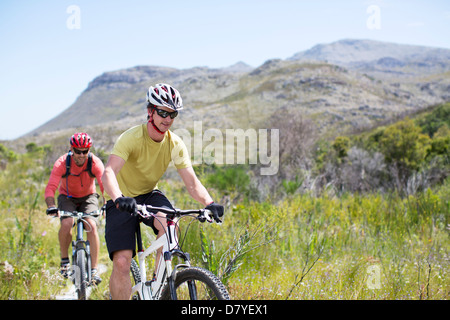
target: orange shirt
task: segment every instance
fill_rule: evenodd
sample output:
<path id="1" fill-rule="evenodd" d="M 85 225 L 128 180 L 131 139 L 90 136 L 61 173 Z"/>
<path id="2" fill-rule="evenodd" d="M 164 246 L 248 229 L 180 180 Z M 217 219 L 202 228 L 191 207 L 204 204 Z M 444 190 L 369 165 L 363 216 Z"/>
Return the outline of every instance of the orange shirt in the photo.
<path id="1" fill-rule="evenodd" d="M 58 193 L 78 198 L 84 197 L 96 192 L 95 179 L 97 179 L 102 193 L 104 192 L 103 185 L 101 181 L 101 177 L 103 174 L 104 166 L 101 160 L 96 156 L 92 154 L 92 173 L 96 176 L 94 178 L 90 176 L 87 170 L 87 166 L 88 160 L 86 160 L 82 167 L 77 166 L 72 157 L 71 162 L 70 175 L 64 178 L 62 177 L 66 172 L 66 162 L 67 154 L 65 154 L 56 161 L 54 165 L 47 185 L 45 191 L 45 198 L 54 197 L 56 190 L 59 186 Z"/>

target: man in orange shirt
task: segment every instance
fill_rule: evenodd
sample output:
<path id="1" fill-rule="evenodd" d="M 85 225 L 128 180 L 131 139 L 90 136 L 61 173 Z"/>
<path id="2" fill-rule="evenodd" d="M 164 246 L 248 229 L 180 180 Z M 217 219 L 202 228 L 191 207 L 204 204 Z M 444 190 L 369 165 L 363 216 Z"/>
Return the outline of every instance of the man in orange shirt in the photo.
<path id="1" fill-rule="evenodd" d="M 87 133 L 75 133 L 70 139 L 70 151 L 59 158 L 54 165 L 47 185 L 45 191 L 45 201 L 47 205 L 47 215 L 58 216 L 58 210 L 69 211 L 78 211 L 88 213 L 98 210 L 98 200 L 99 196 L 96 192 L 95 178 L 99 184 L 102 195 L 104 190 L 101 179 L 104 170 L 104 166 L 101 160 L 90 152 L 92 144 L 92 140 Z M 68 277 L 68 272 L 70 268 L 70 264 L 68 251 L 72 238 L 72 228 L 74 223 L 74 219 L 70 217 L 65 217 L 61 219 L 61 224 L 58 236 L 60 245 L 61 255 L 61 272 L 63 276 Z M 93 218 L 88 218 L 85 223 L 86 229 L 91 231 L 87 233 L 87 238 L 90 243 L 91 250 L 92 272 L 92 277 L 95 283 L 102 282 L 97 273 L 98 253 L 100 244 L 97 229 L 97 221 Z M 58 209 L 55 205 L 55 194 L 57 188 L 59 193 L 58 200 Z M 70 156 L 70 163 L 66 161 L 68 156 Z"/>

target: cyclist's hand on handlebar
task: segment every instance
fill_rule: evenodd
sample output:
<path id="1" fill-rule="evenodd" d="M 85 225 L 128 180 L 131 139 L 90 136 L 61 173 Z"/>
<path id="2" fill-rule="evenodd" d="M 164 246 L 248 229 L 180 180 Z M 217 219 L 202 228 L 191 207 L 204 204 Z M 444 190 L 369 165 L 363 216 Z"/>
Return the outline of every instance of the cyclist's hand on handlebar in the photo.
<path id="1" fill-rule="evenodd" d="M 50 207 L 46 210 L 46 214 L 52 216 L 57 217 L 59 213 L 57 208 L 55 207 Z"/>
<path id="2" fill-rule="evenodd" d="M 132 214 L 135 214 L 136 212 L 136 206 L 137 204 L 135 199 L 130 197 L 118 197 L 114 202 L 118 210 L 119 209 L 121 211 L 128 212 Z"/>
<path id="3" fill-rule="evenodd" d="M 219 223 L 221 223 L 222 222 L 220 218 L 221 217 L 223 216 L 224 212 L 224 207 L 221 205 L 213 202 L 207 206 L 206 207 L 205 209 L 209 210 L 212 212 L 214 220 Z"/>

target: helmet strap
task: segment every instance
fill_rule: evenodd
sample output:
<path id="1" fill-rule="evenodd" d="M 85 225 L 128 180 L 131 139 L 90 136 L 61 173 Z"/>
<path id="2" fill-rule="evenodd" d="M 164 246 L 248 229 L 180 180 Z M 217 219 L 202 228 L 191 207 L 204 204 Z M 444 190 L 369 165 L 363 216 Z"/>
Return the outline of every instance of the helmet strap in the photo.
<path id="1" fill-rule="evenodd" d="M 158 133 L 163 134 L 166 132 L 162 132 L 155 124 L 153 118 L 153 114 L 154 110 L 152 110 L 152 115 L 151 115 L 149 120 L 147 121 L 152 124 L 153 127 Z"/>

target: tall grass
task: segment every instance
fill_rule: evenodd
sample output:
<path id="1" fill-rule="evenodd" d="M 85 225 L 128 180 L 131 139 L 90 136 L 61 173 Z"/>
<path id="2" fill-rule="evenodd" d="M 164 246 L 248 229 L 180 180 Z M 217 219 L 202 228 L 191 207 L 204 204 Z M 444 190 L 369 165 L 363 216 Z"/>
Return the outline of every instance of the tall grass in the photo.
<path id="1" fill-rule="evenodd" d="M 38 157 L 31 155 L 21 156 L 19 161 L 8 164 L 7 168 L 0 173 L 0 210 L 1 214 L 0 235 L 0 262 L 3 266 L 0 275 L 0 299 L 32 299 L 45 298 L 55 291 L 54 286 L 47 286 L 48 281 L 54 276 L 48 268 L 54 264 L 54 260 L 57 256 L 57 251 L 52 248 L 55 243 L 55 237 L 49 238 L 54 235 L 48 227 L 47 223 L 42 218 L 41 204 L 44 179 L 46 172 L 43 168 Z"/>
<path id="2" fill-rule="evenodd" d="M 396 193 L 344 194 L 338 197 L 325 192 L 319 197 L 307 194 L 292 194 L 279 201 L 239 201 L 239 191 L 229 191 L 225 217 L 222 225 L 192 223 L 182 247 L 191 254 L 193 264 L 207 267 L 223 278 L 233 299 L 448 299 L 450 294 L 449 260 L 450 244 L 449 235 L 450 183 L 448 179 L 443 186 L 403 198 Z M 71 283 L 59 276 L 59 247 L 57 235 L 60 221 L 46 217 L 43 193 L 49 172 L 36 155 L 23 155 L 0 173 L 0 299 L 53 299 Z M 179 208 L 196 208 L 200 206 L 188 196 L 180 180 L 161 182 L 160 187 Z M 108 283 L 111 266 L 104 243 L 103 228 L 100 228 L 101 238 L 100 262 L 108 265 L 108 271 L 103 276 L 104 281 L 92 292 L 91 299 L 108 299 Z M 220 203 L 222 191 L 211 188 L 212 197 Z M 187 228 L 188 221 L 182 220 L 182 235 Z"/>
<path id="3" fill-rule="evenodd" d="M 186 249 L 192 254 L 194 260 L 199 264 L 205 261 L 205 251 L 209 261 L 220 261 L 223 255 L 229 255 L 230 248 L 237 247 L 242 239 L 236 236 L 242 233 L 243 228 L 247 234 L 257 234 L 252 239 L 251 249 L 240 257 L 240 265 L 226 281 L 234 298 L 244 299 L 446 299 L 450 296 L 449 261 L 450 243 L 449 239 L 450 185 L 448 180 L 445 185 L 435 190 L 428 189 L 422 193 L 404 198 L 396 194 L 345 194 L 339 197 L 324 194 L 318 198 L 307 194 L 291 196 L 278 203 L 269 202 L 252 202 L 230 206 L 222 226 L 205 226 L 191 230 Z M 211 256 L 210 246 L 214 246 L 214 257 Z M 209 246 L 199 240 L 200 236 L 208 242 Z M 220 271 L 217 262 L 213 270 Z M 190 203 L 186 199 L 181 203 Z"/>

